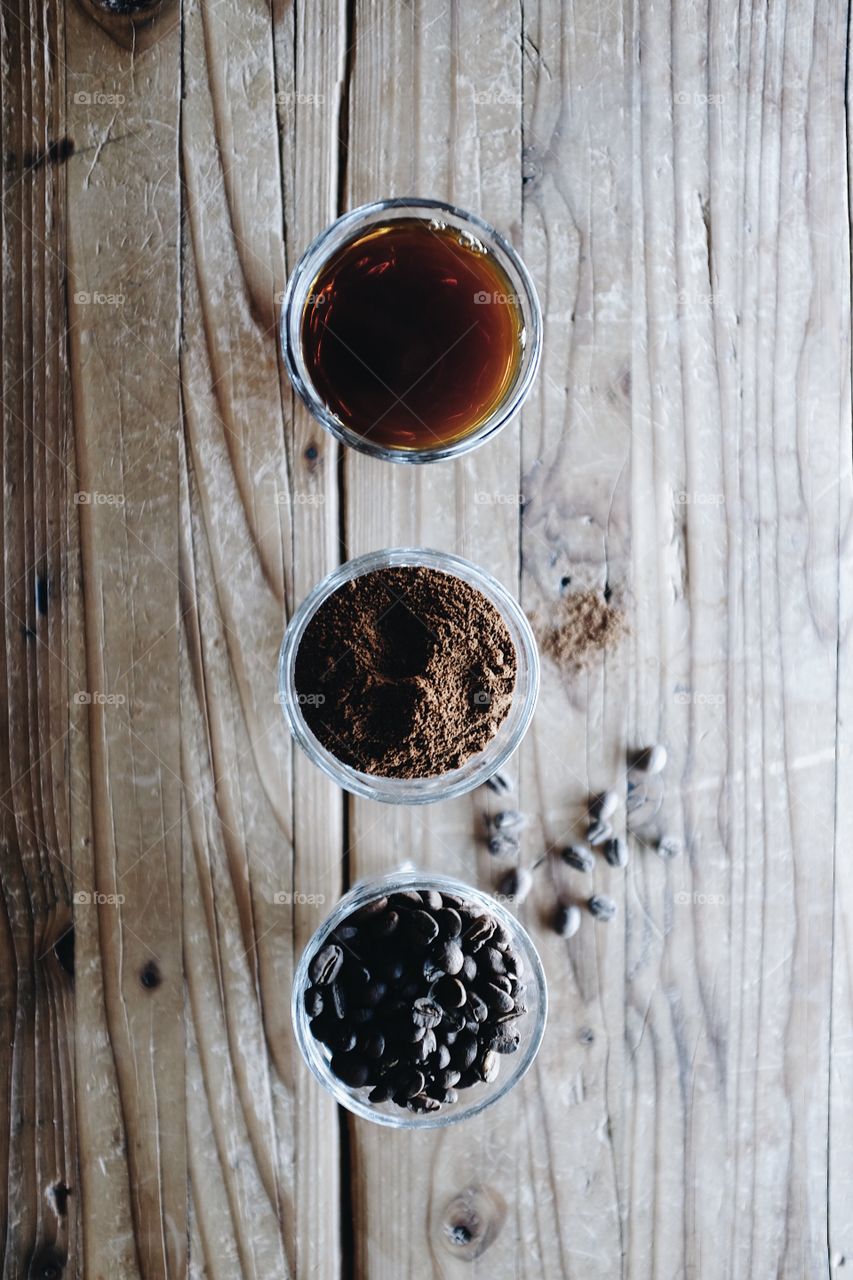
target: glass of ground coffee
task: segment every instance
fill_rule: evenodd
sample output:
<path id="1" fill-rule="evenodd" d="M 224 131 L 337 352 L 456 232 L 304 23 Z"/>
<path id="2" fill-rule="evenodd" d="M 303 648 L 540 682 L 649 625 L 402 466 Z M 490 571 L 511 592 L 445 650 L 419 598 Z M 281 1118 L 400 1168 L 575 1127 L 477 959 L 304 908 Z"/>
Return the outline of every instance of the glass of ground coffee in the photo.
<path id="1" fill-rule="evenodd" d="M 413 463 L 437 461 L 466 452 L 493 436 L 520 409 L 534 379 L 541 353 L 541 309 L 529 273 L 511 245 L 483 219 L 434 199 L 400 198 L 363 206 L 342 216 L 310 245 L 292 273 L 285 293 L 280 333 L 285 365 L 296 390 L 316 419 L 342 443 L 386 460 Z"/>
<path id="2" fill-rule="evenodd" d="M 541 1044 L 547 1016 L 547 990 L 542 964 L 533 942 L 515 917 L 497 900 L 457 880 L 423 872 L 404 870 L 355 885 L 318 929 L 299 960 L 293 984 L 292 1015 L 297 1040 L 308 1067 L 343 1107 L 365 1118 L 392 1127 L 436 1127 L 461 1121 L 496 1103 L 519 1082 L 533 1062 Z"/>
<path id="3" fill-rule="evenodd" d="M 364 797 L 394 803 L 426 803 L 464 794 L 489 778 L 519 745 L 532 719 L 539 688 L 539 662 L 535 640 L 524 612 L 499 582 L 477 566 L 457 556 L 431 550 L 403 548 L 372 553 L 346 563 L 316 586 L 298 609 L 286 630 L 279 662 L 279 700 L 292 733 L 311 759 L 343 788 Z"/>

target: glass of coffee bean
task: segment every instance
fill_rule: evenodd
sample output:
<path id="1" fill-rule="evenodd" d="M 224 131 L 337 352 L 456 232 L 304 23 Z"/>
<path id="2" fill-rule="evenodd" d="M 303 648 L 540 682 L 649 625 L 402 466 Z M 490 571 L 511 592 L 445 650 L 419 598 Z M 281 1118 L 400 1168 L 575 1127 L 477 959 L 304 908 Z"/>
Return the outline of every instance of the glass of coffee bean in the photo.
<path id="1" fill-rule="evenodd" d="M 299 961 L 294 979 L 292 1013 L 297 1040 L 310 1070 L 340 1104 L 356 1114 L 383 1125 L 401 1128 L 442 1126 L 460 1121 L 496 1103 L 523 1077 L 539 1051 L 547 1015 L 547 990 L 541 961 L 531 939 L 515 917 L 493 898 L 453 878 L 405 870 L 359 883 L 345 895 L 308 944 Z"/>

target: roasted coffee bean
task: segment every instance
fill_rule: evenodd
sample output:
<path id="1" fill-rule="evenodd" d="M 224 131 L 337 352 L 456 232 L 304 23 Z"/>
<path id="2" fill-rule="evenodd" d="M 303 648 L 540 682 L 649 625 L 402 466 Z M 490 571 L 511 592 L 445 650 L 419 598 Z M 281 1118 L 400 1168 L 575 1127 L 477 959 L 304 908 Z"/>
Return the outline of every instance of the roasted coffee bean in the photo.
<path id="1" fill-rule="evenodd" d="M 440 910 L 443 906 L 443 901 L 441 893 L 436 890 L 422 890 L 420 893 L 421 899 L 429 910 L 434 912 Z"/>
<path id="2" fill-rule="evenodd" d="M 437 1074 L 436 1079 L 437 1083 L 446 1090 L 454 1087 L 459 1083 L 461 1076 L 461 1071 L 452 1068 L 448 1068 L 441 1071 Z"/>
<path id="3" fill-rule="evenodd" d="M 493 982 L 489 982 L 485 987 L 482 994 L 489 1008 L 501 1013 L 510 1012 L 514 1007 L 514 1000 L 509 993 Z"/>
<path id="4" fill-rule="evenodd" d="M 466 1089 L 483 1082 L 477 1065 L 473 1065 L 461 1073 L 458 1085 L 459 1089 Z"/>
<path id="5" fill-rule="evenodd" d="M 462 949 L 457 941 L 450 939 L 436 945 L 431 952 L 431 956 L 437 966 L 446 974 L 453 976 L 459 973 L 463 966 L 464 958 Z"/>
<path id="6" fill-rule="evenodd" d="M 645 748 L 637 753 L 631 762 L 632 768 L 648 774 L 656 774 L 661 772 L 667 763 L 667 752 L 665 747 L 659 743 Z"/>
<path id="7" fill-rule="evenodd" d="M 524 965 L 521 957 L 515 950 L 509 949 L 503 955 L 504 965 L 507 972 L 514 975 L 520 979 L 524 973 Z"/>
<path id="8" fill-rule="evenodd" d="M 371 1031 L 362 1037 L 360 1045 L 362 1051 L 367 1058 L 379 1060 L 383 1058 L 386 1048 L 386 1043 L 384 1035 L 378 1031 Z"/>
<path id="9" fill-rule="evenodd" d="M 495 922 L 486 916 L 482 915 L 476 917 L 468 927 L 463 930 L 462 941 L 464 948 L 472 953 L 476 953 L 480 947 L 492 938 L 495 931 Z"/>
<path id="10" fill-rule="evenodd" d="M 346 1014 L 347 1001 L 342 987 L 340 982 L 336 982 L 326 987 L 327 997 L 327 1006 L 337 1019 L 343 1019 Z"/>
<path id="11" fill-rule="evenodd" d="M 494 1028 L 488 1047 L 498 1053 L 504 1055 L 512 1054 L 518 1050 L 520 1043 L 520 1034 L 518 1030 L 506 1025 L 500 1025 Z"/>
<path id="12" fill-rule="evenodd" d="M 351 957 L 349 957 L 340 974 L 340 982 L 345 989 L 347 995 L 360 996 L 362 992 L 371 981 L 371 974 L 365 966 Z"/>
<path id="13" fill-rule="evenodd" d="M 446 1010 L 444 1014 L 443 1026 L 446 1041 L 450 1043 L 448 1032 L 459 1032 L 465 1025 L 468 1014 L 467 1010 L 457 1009 L 455 1010 Z M 473 997 L 474 993 L 470 992 L 468 996 L 469 1002 Z"/>
<path id="14" fill-rule="evenodd" d="M 612 790 L 608 790 L 593 797 L 589 805 L 589 813 L 592 818 L 606 820 L 612 817 L 618 807 L 619 798 L 616 792 Z"/>
<path id="15" fill-rule="evenodd" d="M 399 1088 L 399 1092 L 407 1099 L 411 1098 L 423 1092 L 426 1083 L 424 1075 L 419 1070 L 416 1070 L 405 1073 L 401 1080 Z"/>
<path id="16" fill-rule="evenodd" d="M 334 1053 L 330 1061 L 330 1067 L 333 1073 L 346 1084 L 353 1088 L 361 1087 L 367 1083 L 370 1072 L 367 1063 L 356 1055 L 349 1053 Z"/>
<path id="17" fill-rule="evenodd" d="M 439 926 L 440 936 L 449 939 L 457 939 L 462 933 L 462 922 L 461 917 L 456 909 L 444 907 L 436 913 L 435 918 Z"/>
<path id="18" fill-rule="evenodd" d="M 511 937 L 503 926 L 496 921 L 494 927 L 492 934 L 492 943 L 498 950 L 503 951 L 507 950 L 511 945 Z"/>
<path id="19" fill-rule="evenodd" d="M 458 1036 L 459 1032 L 454 1029 L 447 1029 L 441 1028 L 441 1030 L 445 1044 L 449 1047 L 454 1044 Z"/>
<path id="20" fill-rule="evenodd" d="M 656 851 L 660 857 L 666 860 L 672 860 L 681 856 L 685 850 L 682 841 L 675 836 L 665 835 L 661 837 L 656 846 Z"/>
<path id="21" fill-rule="evenodd" d="M 505 897 L 514 899 L 519 904 L 523 903 L 529 895 L 533 885 L 533 878 L 530 870 L 523 867 L 515 867 L 506 873 L 499 882 L 498 893 Z"/>
<path id="22" fill-rule="evenodd" d="M 386 980 L 391 984 L 395 984 L 399 982 L 405 971 L 405 962 L 398 956 L 389 955 L 381 957 L 378 963 L 378 969 Z"/>
<path id="23" fill-rule="evenodd" d="M 489 1012 L 488 1006 L 481 996 L 475 991 L 468 992 L 468 1003 L 476 1021 L 483 1022 L 488 1018 Z"/>
<path id="24" fill-rule="evenodd" d="M 444 906 L 459 911 L 465 907 L 465 900 L 458 895 L 442 891 L 442 899 Z"/>
<path id="25" fill-rule="evenodd" d="M 516 831 L 521 830 L 527 823 L 526 815 L 517 810 L 503 810 L 489 817 L 487 821 L 492 832 L 498 833 Z"/>
<path id="26" fill-rule="evenodd" d="M 443 1070 L 449 1066 L 450 1060 L 450 1052 L 446 1044 L 442 1044 L 438 1046 L 436 1054 L 436 1069 Z"/>
<path id="27" fill-rule="evenodd" d="M 397 907 L 401 906 L 410 908 L 413 906 L 419 908 L 423 906 L 423 901 L 419 893 L 413 890 L 401 890 L 393 893 L 387 900 L 392 906 Z"/>
<path id="28" fill-rule="evenodd" d="M 478 967 L 483 970 L 491 974 L 501 974 L 505 972 L 506 968 L 505 955 L 494 947 L 487 945 L 481 948 L 478 957 Z"/>
<path id="29" fill-rule="evenodd" d="M 428 946 L 438 937 L 439 927 L 434 917 L 422 909 L 411 912 L 404 924 L 404 928 L 410 937 L 422 946 Z"/>
<path id="30" fill-rule="evenodd" d="M 510 793 L 512 789 L 511 779 L 499 772 L 492 775 L 484 784 L 484 785 L 495 794 L 502 795 Z"/>
<path id="31" fill-rule="evenodd" d="M 568 845 L 560 851 L 561 860 L 574 869 L 584 873 L 589 873 L 594 869 L 595 859 L 590 849 L 585 845 Z"/>
<path id="32" fill-rule="evenodd" d="M 464 982 L 470 983 L 476 978 L 478 970 L 477 962 L 472 955 L 465 955 L 463 961 L 463 965 L 459 975 Z"/>
<path id="33" fill-rule="evenodd" d="M 388 903 L 388 898 L 384 896 L 375 899 L 365 904 L 359 908 L 352 918 L 353 923 L 359 924 L 384 911 Z"/>
<path id="34" fill-rule="evenodd" d="M 357 925 L 348 923 L 342 923 L 334 932 L 330 940 L 336 944 L 341 944 L 345 945 L 350 943 L 359 935 L 359 929 Z"/>
<path id="35" fill-rule="evenodd" d="M 458 1070 L 463 1071 L 470 1067 L 476 1059 L 478 1046 L 477 1037 L 469 1031 L 465 1030 L 459 1034 L 451 1053 L 451 1062 Z"/>
<path id="36" fill-rule="evenodd" d="M 306 1013 L 309 1018 L 314 1018 L 323 1012 L 323 994 L 321 988 L 314 986 L 306 988 L 304 998 L 304 1005 Z"/>
<path id="37" fill-rule="evenodd" d="M 613 837 L 613 826 L 608 822 L 601 819 L 597 819 L 589 824 L 586 835 L 588 844 L 594 848 L 603 845 Z"/>
<path id="38" fill-rule="evenodd" d="M 332 1029 L 326 1038 L 326 1042 L 331 1049 L 346 1054 L 351 1052 L 357 1047 L 357 1034 L 350 1026 L 340 1023 L 336 1028 Z"/>
<path id="39" fill-rule="evenodd" d="M 478 1063 L 479 1073 L 483 1081 L 487 1083 L 493 1082 L 498 1076 L 500 1069 L 500 1062 L 496 1053 L 492 1050 L 487 1050 Z"/>
<path id="40" fill-rule="evenodd" d="M 334 981 L 339 973 L 343 963 L 343 950 L 335 945 L 326 945 L 313 958 L 309 967 L 309 974 L 313 983 L 324 985 Z"/>
<path id="41" fill-rule="evenodd" d="M 605 843 L 603 852 L 606 860 L 611 867 L 623 869 L 627 866 L 629 859 L 628 851 L 626 841 L 619 837 L 615 837 L 610 839 Z"/>
<path id="42" fill-rule="evenodd" d="M 412 1047 L 411 1057 L 413 1062 L 420 1064 L 424 1063 L 435 1049 L 435 1033 L 428 1029 L 420 1041 L 416 1042 Z"/>
<path id="43" fill-rule="evenodd" d="M 443 1016 L 443 1010 L 436 1000 L 431 997 L 422 997 L 414 1001 L 412 1013 L 412 1020 L 416 1027 L 431 1028 L 438 1026 Z"/>
<path id="44" fill-rule="evenodd" d="M 441 1105 L 440 1101 L 423 1093 L 414 1096 L 409 1100 L 408 1106 L 412 1111 L 422 1113 L 429 1113 L 438 1111 Z"/>
<path id="45" fill-rule="evenodd" d="M 603 922 L 611 920 L 617 914 L 617 904 L 614 899 L 606 895 L 600 894 L 592 896 L 588 901 L 588 908 L 591 914 L 597 919 Z"/>
<path id="46" fill-rule="evenodd" d="M 402 1037 L 406 1043 L 413 1044 L 423 1039 L 427 1029 L 425 1025 L 418 1023 L 411 1023 Z"/>
<path id="47" fill-rule="evenodd" d="M 554 929 L 561 937 L 570 938 L 577 933 L 581 924 L 581 911 L 575 904 L 559 904 L 554 916 Z"/>
<path id="48" fill-rule="evenodd" d="M 391 1099 L 393 1095 L 393 1088 L 386 1081 L 382 1081 L 372 1089 L 368 1095 L 368 1100 L 373 1103 L 382 1103 Z"/>
<path id="49" fill-rule="evenodd" d="M 392 908 L 375 916 L 370 923 L 370 930 L 373 935 L 378 938 L 384 938 L 389 936 L 396 931 L 400 922 L 400 914 Z"/>
<path id="50" fill-rule="evenodd" d="M 464 983 L 457 978 L 444 976 L 437 982 L 434 992 L 435 997 L 444 1010 L 460 1008 L 466 1003 L 467 993 Z"/>
<path id="51" fill-rule="evenodd" d="M 492 976 L 491 982 L 495 986 L 500 988 L 506 992 L 511 994 L 513 987 L 512 981 L 508 975 L 504 974 L 497 974 Z"/>
<path id="52" fill-rule="evenodd" d="M 520 850 L 520 844 L 517 835 L 512 832 L 499 832 L 491 834 L 487 842 L 487 847 L 490 854 L 495 857 L 516 857 Z"/>

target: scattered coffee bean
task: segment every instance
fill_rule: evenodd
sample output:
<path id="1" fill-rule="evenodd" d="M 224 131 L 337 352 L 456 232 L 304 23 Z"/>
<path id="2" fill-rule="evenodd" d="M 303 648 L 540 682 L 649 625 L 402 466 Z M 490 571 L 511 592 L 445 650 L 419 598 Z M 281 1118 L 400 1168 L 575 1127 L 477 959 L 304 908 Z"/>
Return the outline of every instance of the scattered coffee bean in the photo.
<path id="1" fill-rule="evenodd" d="M 674 836 L 666 835 L 661 837 L 656 846 L 656 850 L 657 854 L 666 860 L 672 860 L 682 856 L 684 849 L 682 841 Z"/>
<path id="2" fill-rule="evenodd" d="M 619 802 L 619 798 L 616 792 L 612 790 L 608 790 L 593 797 L 589 805 L 589 814 L 592 819 L 608 820 L 616 812 Z"/>
<path id="3" fill-rule="evenodd" d="M 521 961 L 509 932 L 491 914 L 459 896 L 431 890 L 419 892 L 402 890 L 367 904 L 342 922 L 311 959 L 303 1001 L 313 1037 L 328 1047 L 330 1070 L 351 1089 L 366 1088 L 372 1104 L 390 1103 L 426 1114 L 457 1102 L 458 1091 L 496 1079 L 500 1056 L 518 1051 L 523 1037 L 518 1025 L 525 1012 Z M 524 895 L 529 889 L 530 870 L 518 868 Z"/>
<path id="4" fill-rule="evenodd" d="M 593 848 L 605 844 L 613 835 L 613 827 L 609 822 L 598 819 L 589 824 L 586 835 L 588 843 Z"/>
<path id="5" fill-rule="evenodd" d="M 487 842 L 487 847 L 490 854 L 495 857 L 510 856 L 514 857 L 518 855 L 520 847 L 518 838 L 514 833 L 506 832 L 491 834 Z"/>
<path id="6" fill-rule="evenodd" d="M 530 892 L 533 882 L 532 874 L 528 868 L 517 867 L 511 869 L 499 882 L 498 891 L 501 895 L 513 899 L 519 904 L 525 901 Z"/>
<path id="7" fill-rule="evenodd" d="M 505 810 L 488 817 L 488 824 L 492 832 L 503 833 L 517 831 L 523 828 L 527 822 L 527 817 L 518 810 Z"/>
<path id="8" fill-rule="evenodd" d="M 629 859 L 627 844 L 621 837 L 614 837 L 606 841 L 604 848 L 604 856 L 609 865 L 615 868 L 623 869 L 627 866 Z"/>
<path id="9" fill-rule="evenodd" d="M 496 773 L 486 780 L 484 785 L 495 794 L 502 795 L 509 794 L 512 790 L 512 785 L 510 780 L 504 774 Z"/>
<path id="10" fill-rule="evenodd" d="M 603 894 L 595 894 L 588 901 L 588 908 L 591 914 L 597 919 L 603 922 L 613 919 L 617 912 L 617 904 L 613 898 Z"/>
<path id="11" fill-rule="evenodd" d="M 595 859 L 590 849 L 583 845 L 570 845 L 563 849 L 560 856 L 565 863 L 576 870 L 586 873 L 590 872 L 594 869 Z"/>
<path id="12" fill-rule="evenodd" d="M 656 774 L 661 772 L 667 763 L 667 750 L 662 744 L 655 744 L 639 751 L 632 761 L 632 768 L 650 774 Z"/>
<path id="13" fill-rule="evenodd" d="M 554 919 L 554 927 L 556 932 L 564 938 L 570 938 L 578 932 L 581 924 L 581 913 L 579 907 L 574 904 L 559 904 Z"/>

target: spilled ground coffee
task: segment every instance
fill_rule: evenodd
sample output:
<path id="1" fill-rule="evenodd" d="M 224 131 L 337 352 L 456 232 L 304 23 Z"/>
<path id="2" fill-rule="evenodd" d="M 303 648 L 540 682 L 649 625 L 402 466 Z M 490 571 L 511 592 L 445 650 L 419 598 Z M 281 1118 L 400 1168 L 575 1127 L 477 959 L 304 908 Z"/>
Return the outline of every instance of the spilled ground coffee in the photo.
<path id="1" fill-rule="evenodd" d="M 295 662 L 295 686 L 309 727 L 324 746 L 346 764 L 368 774 L 405 778 L 432 777 L 456 768 L 487 746 L 510 710 L 518 661 L 508 629 L 495 607 L 481 592 L 453 574 L 419 566 L 400 566 L 376 570 L 345 583 L 320 606 L 305 630 Z"/>

